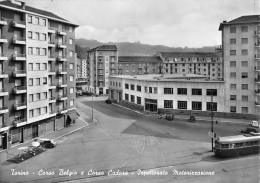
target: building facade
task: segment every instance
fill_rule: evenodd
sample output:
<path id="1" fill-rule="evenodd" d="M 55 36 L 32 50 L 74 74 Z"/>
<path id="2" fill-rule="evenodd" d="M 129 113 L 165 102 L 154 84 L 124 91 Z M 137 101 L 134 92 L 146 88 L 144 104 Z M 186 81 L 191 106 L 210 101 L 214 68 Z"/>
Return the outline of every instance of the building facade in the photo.
<path id="1" fill-rule="evenodd" d="M 119 56 L 118 59 L 118 74 L 121 75 L 128 75 L 147 74 L 161 74 L 162 72 L 162 67 L 163 65 L 162 60 L 160 57 L 156 56 L 152 57 L 144 56 Z"/>
<path id="2" fill-rule="evenodd" d="M 177 73 L 182 74 L 195 74 L 208 76 L 210 80 L 222 80 L 223 78 L 223 67 L 222 56 L 221 52 L 212 53 L 196 52 L 160 52 L 156 54 L 156 55 L 160 57 L 163 61 L 163 73 L 166 74 L 173 74 Z"/>
<path id="3" fill-rule="evenodd" d="M 76 25 L 52 13 L 27 6 L 23 1 L 19 2 L 13 1 L 4 1 L 0 2 L 1 21 L 0 20 L 1 40 L 1 58 L 0 66 L 1 71 L 0 88 L 1 86 L 0 103 L 1 107 L 0 122 L 0 149 L 6 149 L 12 146 L 60 129 L 68 125 L 74 120 L 75 98 L 75 55 L 75 31 Z"/>
<path id="4" fill-rule="evenodd" d="M 226 108 L 227 112 L 234 113 L 251 114 L 260 115 L 260 43 L 260 22 L 259 15 L 253 15 L 251 16 L 243 16 L 235 19 L 228 22 L 224 21 L 220 24 L 219 29 L 222 33 L 222 46 L 223 52 L 224 66 L 225 94 Z"/>
<path id="5" fill-rule="evenodd" d="M 87 63 L 88 67 L 87 68 L 88 82 L 87 91 L 97 94 L 101 95 L 104 94 L 108 94 L 109 81 L 108 80 L 109 75 L 117 75 L 118 71 L 118 54 L 117 47 L 114 45 L 103 45 L 92 49 L 88 51 L 87 56 Z"/>

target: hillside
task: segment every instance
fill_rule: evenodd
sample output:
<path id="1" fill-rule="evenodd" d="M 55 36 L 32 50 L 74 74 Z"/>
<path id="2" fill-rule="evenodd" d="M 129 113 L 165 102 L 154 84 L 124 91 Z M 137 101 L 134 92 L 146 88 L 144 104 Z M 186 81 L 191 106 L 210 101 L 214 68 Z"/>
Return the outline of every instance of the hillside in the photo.
<path id="1" fill-rule="evenodd" d="M 126 42 L 113 42 L 105 43 L 99 42 L 96 40 L 76 39 L 76 43 L 78 46 L 78 50 L 81 50 L 81 54 L 90 48 L 98 47 L 97 46 L 105 44 L 112 44 L 117 46 L 118 50 L 119 56 L 151 56 L 155 54 L 160 51 L 165 52 L 214 52 L 215 50 L 215 46 L 211 46 L 199 48 L 192 48 L 184 47 L 186 48 L 176 47 L 169 47 L 161 45 L 155 45 L 143 44 L 139 42 L 132 43 Z"/>

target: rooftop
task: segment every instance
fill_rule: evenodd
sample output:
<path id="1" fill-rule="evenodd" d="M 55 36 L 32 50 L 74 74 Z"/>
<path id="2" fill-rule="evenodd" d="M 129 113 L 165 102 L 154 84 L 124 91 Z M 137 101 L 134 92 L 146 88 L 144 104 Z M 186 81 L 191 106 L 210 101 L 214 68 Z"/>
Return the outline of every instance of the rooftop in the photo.
<path id="1" fill-rule="evenodd" d="M 222 21 L 224 22 L 220 23 L 219 30 L 222 30 L 224 25 L 233 24 L 251 23 L 257 22 L 258 24 L 260 21 L 260 15 L 245 15 L 247 16 L 242 16 L 238 18 L 232 20 L 228 22 L 226 21 Z"/>
<path id="2" fill-rule="evenodd" d="M 221 55 L 221 54 L 219 51 L 218 53 L 214 52 L 160 52 L 158 53 L 162 55 L 162 57 L 167 58 L 171 57 L 175 58 L 188 57 L 220 57 Z"/>
<path id="3" fill-rule="evenodd" d="M 161 58 L 159 57 L 154 57 L 156 56 L 151 57 L 147 56 L 119 56 L 118 58 L 118 62 L 139 62 L 137 63 L 146 62 L 162 62 Z"/>
<path id="4" fill-rule="evenodd" d="M 96 47 L 89 50 L 90 51 L 117 51 L 117 46 L 115 45 L 102 45 L 97 47 Z"/>
<path id="5" fill-rule="evenodd" d="M 158 74 L 149 74 L 145 75 L 113 75 L 108 77 L 113 78 L 128 79 L 133 80 L 148 81 L 167 82 L 171 81 L 178 82 L 218 82 L 222 83 L 225 81 L 219 80 L 210 80 L 209 81 L 208 76 L 203 75 L 191 74 L 164 74 L 166 75 Z"/>
<path id="6" fill-rule="evenodd" d="M 12 2 L 8 0 L 9 1 L 1 1 L 0 3 L 0 7 L 6 6 L 12 8 L 17 9 L 19 11 L 26 11 L 42 15 L 52 18 L 60 20 L 64 22 L 64 21 L 70 24 L 73 24 L 67 20 L 56 15 L 51 12 L 39 9 L 29 6 L 25 5 L 25 6 L 24 10 L 21 5 L 12 3 Z M 73 25 L 75 25 L 74 23 Z"/>

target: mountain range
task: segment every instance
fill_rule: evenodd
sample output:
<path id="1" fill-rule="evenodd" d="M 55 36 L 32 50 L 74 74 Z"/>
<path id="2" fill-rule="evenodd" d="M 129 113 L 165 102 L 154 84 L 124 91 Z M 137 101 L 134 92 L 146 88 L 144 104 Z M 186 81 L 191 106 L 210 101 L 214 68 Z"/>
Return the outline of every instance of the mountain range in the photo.
<path id="1" fill-rule="evenodd" d="M 183 47 L 185 48 L 179 47 L 170 47 L 162 45 L 155 45 L 143 44 L 139 42 L 129 43 L 131 42 L 113 42 L 103 43 L 96 40 L 78 39 L 76 39 L 76 54 L 77 52 L 79 58 L 86 58 L 86 53 L 89 49 L 105 44 L 109 44 L 116 45 L 118 49 L 118 55 L 121 56 L 150 56 L 155 55 L 158 51 L 165 52 L 215 52 L 215 48 L 218 46 L 206 46 L 199 48 L 195 48 Z"/>

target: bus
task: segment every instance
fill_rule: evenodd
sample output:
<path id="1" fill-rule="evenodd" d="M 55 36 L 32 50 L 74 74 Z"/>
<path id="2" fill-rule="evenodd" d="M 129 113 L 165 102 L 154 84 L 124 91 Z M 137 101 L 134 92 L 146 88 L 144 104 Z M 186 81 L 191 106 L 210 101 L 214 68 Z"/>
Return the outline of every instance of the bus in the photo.
<path id="1" fill-rule="evenodd" d="M 260 137 L 259 135 L 249 134 L 243 134 L 245 135 L 240 135 L 223 137 L 219 137 L 215 140 L 215 144 L 214 151 L 216 156 L 219 157 L 236 157 L 244 155 L 255 154 L 259 153 Z"/>

